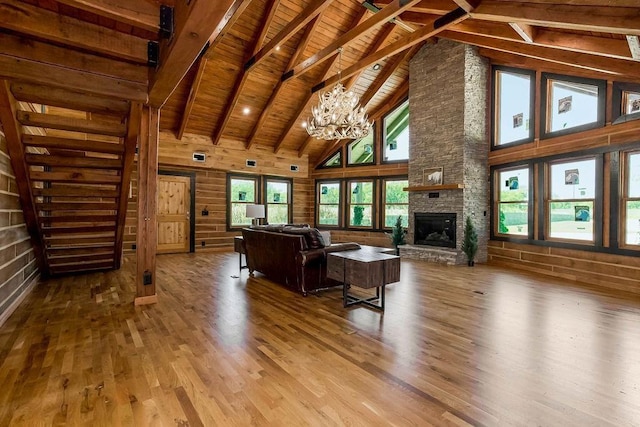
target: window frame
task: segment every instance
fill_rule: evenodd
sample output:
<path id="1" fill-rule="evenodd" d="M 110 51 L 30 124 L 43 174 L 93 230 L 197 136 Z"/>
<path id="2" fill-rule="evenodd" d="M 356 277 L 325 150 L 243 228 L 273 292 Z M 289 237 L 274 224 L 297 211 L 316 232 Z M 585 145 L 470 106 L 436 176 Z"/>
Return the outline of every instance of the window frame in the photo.
<path id="1" fill-rule="evenodd" d="M 251 202 L 241 202 L 244 204 L 261 204 L 261 187 L 260 183 L 261 177 L 260 175 L 233 173 L 228 173 L 227 176 L 226 195 L 227 209 L 227 231 L 237 231 L 249 227 L 252 223 L 239 225 L 232 223 L 233 204 L 231 194 L 232 182 L 234 179 L 243 180 L 253 180 L 254 182 L 255 201 Z"/>
<path id="2" fill-rule="evenodd" d="M 381 194 L 380 205 L 381 212 L 380 217 L 380 229 L 385 230 L 391 230 L 392 226 L 386 227 L 386 207 L 389 205 L 395 206 L 400 205 L 407 205 L 407 223 L 403 225 L 405 228 L 408 227 L 409 213 L 409 202 L 407 199 L 407 203 L 386 203 L 386 187 L 387 182 L 394 181 L 406 181 L 408 186 L 408 176 L 406 177 L 384 177 L 380 179 Z M 408 199 L 408 192 L 407 197 Z"/>
<path id="3" fill-rule="evenodd" d="M 613 82 L 612 103 L 612 123 L 613 125 L 640 119 L 640 112 L 623 114 L 622 110 L 623 92 L 633 92 L 640 93 L 640 84 L 621 82 Z"/>
<path id="4" fill-rule="evenodd" d="M 607 82 L 603 80 L 549 73 L 543 72 L 541 76 L 541 84 L 540 95 L 541 99 L 540 108 L 540 139 L 546 139 L 582 132 L 593 129 L 605 127 L 606 94 L 607 90 Z M 547 125 L 549 121 L 549 107 L 548 102 L 549 98 L 550 82 L 554 80 L 596 86 L 598 89 L 598 98 L 597 117 L 596 121 L 565 129 L 553 131 L 547 131 Z"/>
<path id="5" fill-rule="evenodd" d="M 636 155 L 640 156 L 640 148 L 637 149 L 632 149 L 621 152 L 621 161 L 622 159 L 619 177 L 620 176 L 619 219 L 619 223 L 618 248 L 638 252 L 640 249 L 640 245 L 635 245 L 626 243 L 626 234 L 627 222 L 626 213 L 627 211 L 626 206 L 628 202 L 640 202 L 640 196 L 634 197 L 629 197 L 630 176 L 630 163 L 629 159 L 632 155 Z"/>
<path id="6" fill-rule="evenodd" d="M 334 152 L 326 158 L 326 160 L 321 164 L 316 167 L 316 169 L 331 169 L 342 168 L 344 164 L 344 158 L 345 156 L 343 151 L 341 147 Z M 340 156 L 340 161 L 338 164 L 334 165 L 327 166 L 326 163 L 332 158 L 339 154 Z"/>
<path id="7" fill-rule="evenodd" d="M 410 156 L 410 133 L 409 136 L 409 145 L 408 150 L 407 159 L 391 160 L 386 160 L 385 155 L 386 141 L 387 139 L 385 122 L 386 118 L 398 110 L 405 102 L 408 103 L 410 97 L 406 96 L 394 106 L 385 114 L 381 118 L 379 121 L 380 123 L 379 136 L 378 140 L 380 141 L 379 145 L 380 153 L 380 160 L 379 164 L 389 164 L 408 163 Z M 411 116 L 411 108 L 408 104 L 409 117 L 409 121 Z M 406 126 L 410 128 L 410 123 Z"/>
<path id="8" fill-rule="evenodd" d="M 315 212 L 314 219 L 316 227 L 324 228 L 337 229 L 342 228 L 344 215 L 343 211 L 344 207 L 344 180 L 340 179 L 325 179 L 321 180 L 316 180 L 315 191 Z M 331 224 L 324 224 L 320 223 L 320 205 L 328 205 L 333 206 L 336 204 L 321 204 L 320 195 L 321 197 L 321 186 L 324 184 L 338 184 L 339 194 L 337 206 L 338 206 L 338 224 L 335 225 Z"/>
<path id="9" fill-rule="evenodd" d="M 535 134 L 535 128 L 536 124 L 535 115 L 536 85 L 536 71 L 532 70 L 506 66 L 498 65 L 492 65 L 491 92 L 491 151 L 498 150 L 528 143 L 534 142 Z M 497 76 L 498 72 L 504 72 L 514 74 L 526 75 L 530 78 L 529 121 L 529 137 L 502 144 L 497 144 L 497 118 L 499 113 L 499 109 L 497 105 L 498 98 L 497 94 L 498 86 L 498 81 Z"/>
<path id="10" fill-rule="evenodd" d="M 514 240 L 521 241 L 534 239 L 535 205 L 535 197 L 536 186 L 534 180 L 534 165 L 530 162 L 513 164 L 507 166 L 503 166 L 493 167 L 491 171 L 493 182 L 491 188 L 492 212 L 490 238 L 498 237 L 507 240 Z M 527 221 L 528 228 L 526 235 L 521 235 L 499 232 L 499 221 L 500 205 L 506 203 L 524 203 L 523 201 L 505 202 L 500 202 L 501 188 L 500 173 L 506 171 L 524 169 L 528 169 L 529 188 L 527 204 L 528 204 Z"/>
<path id="11" fill-rule="evenodd" d="M 376 187 L 376 178 L 351 178 L 346 180 L 345 191 L 345 223 L 347 228 L 361 230 L 365 229 L 368 230 L 372 230 L 376 228 Z M 372 187 L 371 194 L 371 203 L 360 203 L 352 204 L 351 199 L 351 183 L 371 183 Z M 351 205 L 369 205 L 371 208 L 371 225 L 368 226 L 364 225 L 359 226 L 355 225 L 351 225 Z"/>
<path id="12" fill-rule="evenodd" d="M 542 237 L 545 241 L 569 243 L 576 246 L 595 247 L 602 247 L 603 231 L 603 154 L 591 154 L 574 157 L 564 157 L 544 162 L 544 177 L 543 218 L 541 222 L 543 229 Z M 551 165 L 581 161 L 594 160 L 595 166 L 595 173 L 594 182 L 595 186 L 593 199 L 552 199 Z M 565 238 L 551 237 L 551 203 L 558 202 L 586 202 L 590 200 L 593 204 L 592 220 L 593 224 L 593 240 L 584 240 Z"/>
<path id="13" fill-rule="evenodd" d="M 266 199 L 268 195 L 267 187 L 269 182 L 278 182 L 287 184 L 287 214 L 288 218 L 285 224 L 289 224 L 293 223 L 293 179 L 291 178 L 266 175 L 262 177 L 263 186 L 262 193 L 264 196 L 263 204 L 265 205 L 265 219 L 268 224 L 269 210 L 269 204 L 275 204 Z"/>

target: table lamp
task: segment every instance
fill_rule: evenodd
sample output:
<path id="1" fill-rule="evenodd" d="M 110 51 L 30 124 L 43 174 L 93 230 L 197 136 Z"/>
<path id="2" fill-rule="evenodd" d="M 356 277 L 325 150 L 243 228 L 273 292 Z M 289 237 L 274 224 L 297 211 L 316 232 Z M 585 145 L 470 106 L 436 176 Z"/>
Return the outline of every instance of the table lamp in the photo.
<path id="1" fill-rule="evenodd" d="M 252 218 L 252 227 L 255 226 L 260 225 L 260 219 L 265 218 L 265 205 L 247 204 L 246 207 L 246 218 Z"/>

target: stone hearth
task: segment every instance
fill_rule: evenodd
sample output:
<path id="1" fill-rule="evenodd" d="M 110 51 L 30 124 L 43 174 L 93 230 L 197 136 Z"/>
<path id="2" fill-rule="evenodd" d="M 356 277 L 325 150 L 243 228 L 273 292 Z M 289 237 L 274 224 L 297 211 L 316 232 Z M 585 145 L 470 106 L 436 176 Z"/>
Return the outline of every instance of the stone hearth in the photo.
<path id="1" fill-rule="evenodd" d="M 465 189 L 433 189 L 409 192 L 409 204 L 408 245 L 401 247 L 401 256 L 449 264 L 466 264 L 466 256 L 461 252 L 466 217 L 470 215 L 478 233 L 479 249 L 475 261 L 486 262 L 489 218 L 488 152 L 489 148 L 487 125 L 487 96 L 489 65 L 486 59 L 478 55 L 477 48 L 440 39 L 436 44 L 426 44 L 410 61 L 410 144 L 409 187 L 426 185 L 423 176 L 426 169 L 442 168 L 442 184 L 463 184 Z M 414 212 L 431 213 L 455 213 L 457 217 L 455 248 L 448 248 L 414 245 Z"/>

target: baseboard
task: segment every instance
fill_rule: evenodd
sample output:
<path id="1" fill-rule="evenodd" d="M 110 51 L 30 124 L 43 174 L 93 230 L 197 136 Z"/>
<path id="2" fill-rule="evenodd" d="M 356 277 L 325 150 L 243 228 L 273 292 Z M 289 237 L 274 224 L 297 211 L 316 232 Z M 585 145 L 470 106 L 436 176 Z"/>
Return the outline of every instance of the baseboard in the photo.
<path id="1" fill-rule="evenodd" d="M 18 297 L 7 309 L 4 313 L 0 314 L 0 326 L 1 328 L 8 319 L 15 311 L 18 307 L 24 300 L 33 290 L 34 286 L 39 282 L 40 276 L 39 272 L 34 275 L 29 284 L 25 289 L 21 296 Z"/>
<path id="2" fill-rule="evenodd" d="M 143 305 L 156 304 L 158 301 L 157 294 L 154 295 L 141 297 L 136 297 L 134 300 L 134 305 L 137 306 Z"/>

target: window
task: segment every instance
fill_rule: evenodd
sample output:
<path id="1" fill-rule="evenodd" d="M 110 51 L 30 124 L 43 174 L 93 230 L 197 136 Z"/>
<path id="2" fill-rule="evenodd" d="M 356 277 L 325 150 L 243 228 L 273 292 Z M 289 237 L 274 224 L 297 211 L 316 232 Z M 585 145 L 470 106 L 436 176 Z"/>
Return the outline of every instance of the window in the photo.
<path id="1" fill-rule="evenodd" d="M 318 203 L 317 216 L 317 224 L 325 226 L 340 226 L 340 195 L 341 183 L 338 181 L 322 181 L 317 184 Z"/>
<path id="2" fill-rule="evenodd" d="M 497 227 L 494 228 L 498 234 L 529 237 L 530 221 L 530 197 L 531 193 L 530 180 L 530 171 L 529 167 L 519 167 L 514 169 L 500 170 L 496 171 L 497 187 L 497 195 L 494 210 L 497 214 Z"/>
<path id="3" fill-rule="evenodd" d="M 503 67 L 494 67 L 494 82 L 493 95 L 494 117 L 493 122 L 494 130 L 493 134 L 494 146 L 532 141 L 534 136 L 533 107 L 534 107 L 535 75 L 533 71 L 515 69 Z"/>
<path id="4" fill-rule="evenodd" d="M 580 160 L 559 162 L 550 164 L 549 178 L 548 221 L 548 236 L 551 238 L 586 241 L 594 241 L 594 224 L 597 219 L 594 215 L 596 187 L 596 158 L 591 158 Z"/>
<path id="5" fill-rule="evenodd" d="M 640 247 L 640 151 L 625 153 L 624 161 L 625 165 L 624 170 L 624 176 L 622 206 L 623 222 L 622 220 L 623 234 L 623 238 L 622 242 L 624 246 Z"/>
<path id="6" fill-rule="evenodd" d="M 229 219 L 229 228 L 238 227 L 251 226 L 251 218 L 246 218 L 246 204 L 257 204 L 258 196 L 258 177 L 234 176 L 228 175 L 228 197 L 230 210 Z"/>
<path id="7" fill-rule="evenodd" d="M 374 148 L 374 144 L 375 126 L 373 126 L 367 136 L 351 143 L 347 147 L 347 157 L 349 165 L 366 164 L 375 163 Z"/>
<path id="8" fill-rule="evenodd" d="M 373 227 L 373 180 L 369 181 L 350 181 L 348 185 L 349 193 L 348 201 L 349 201 L 348 211 L 349 215 L 349 226 L 354 227 Z"/>
<path id="9" fill-rule="evenodd" d="M 384 118 L 384 134 L 383 138 L 384 142 L 384 161 L 395 161 L 408 160 L 409 154 L 409 101 L 407 100 L 392 112 Z"/>
<path id="10" fill-rule="evenodd" d="M 286 224 L 291 223 L 291 181 L 284 179 L 267 178 L 265 181 L 266 189 L 266 198 L 265 202 L 266 206 L 266 212 L 267 222 L 270 224 Z"/>
<path id="11" fill-rule="evenodd" d="M 389 228 L 394 226 L 398 217 L 402 217 L 402 224 L 406 227 L 408 224 L 408 200 L 409 196 L 408 192 L 403 190 L 403 188 L 408 187 L 408 179 L 388 179 L 384 181 L 384 194 L 383 198 L 384 202 L 384 207 L 383 211 L 384 215 L 384 228 Z"/>
<path id="12" fill-rule="evenodd" d="M 341 167 L 342 165 L 342 152 L 343 151 L 339 150 L 332 156 L 321 165 L 320 167 L 326 168 L 335 167 Z"/>
<path id="13" fill-rule="evenodd" d="M 547 90 L 542 92 L 545 109 L 543 116 L 545 122 L 544 131 L 546 137 L 555 136 L 573 132 L 582 131 L 597 127 L 604 126 L 604 114 L 606 87 L 606 82 L 597 80 L 543 74 L 542 85 Z"/>
<path id="14" fill-rule="evenodd" d="M 613 124 L 623 123 L 630 120 L 637 120 L 640 116 L 640 84 L 614 82 L 613 86 L 612 101 L 612 114 Z"/>

